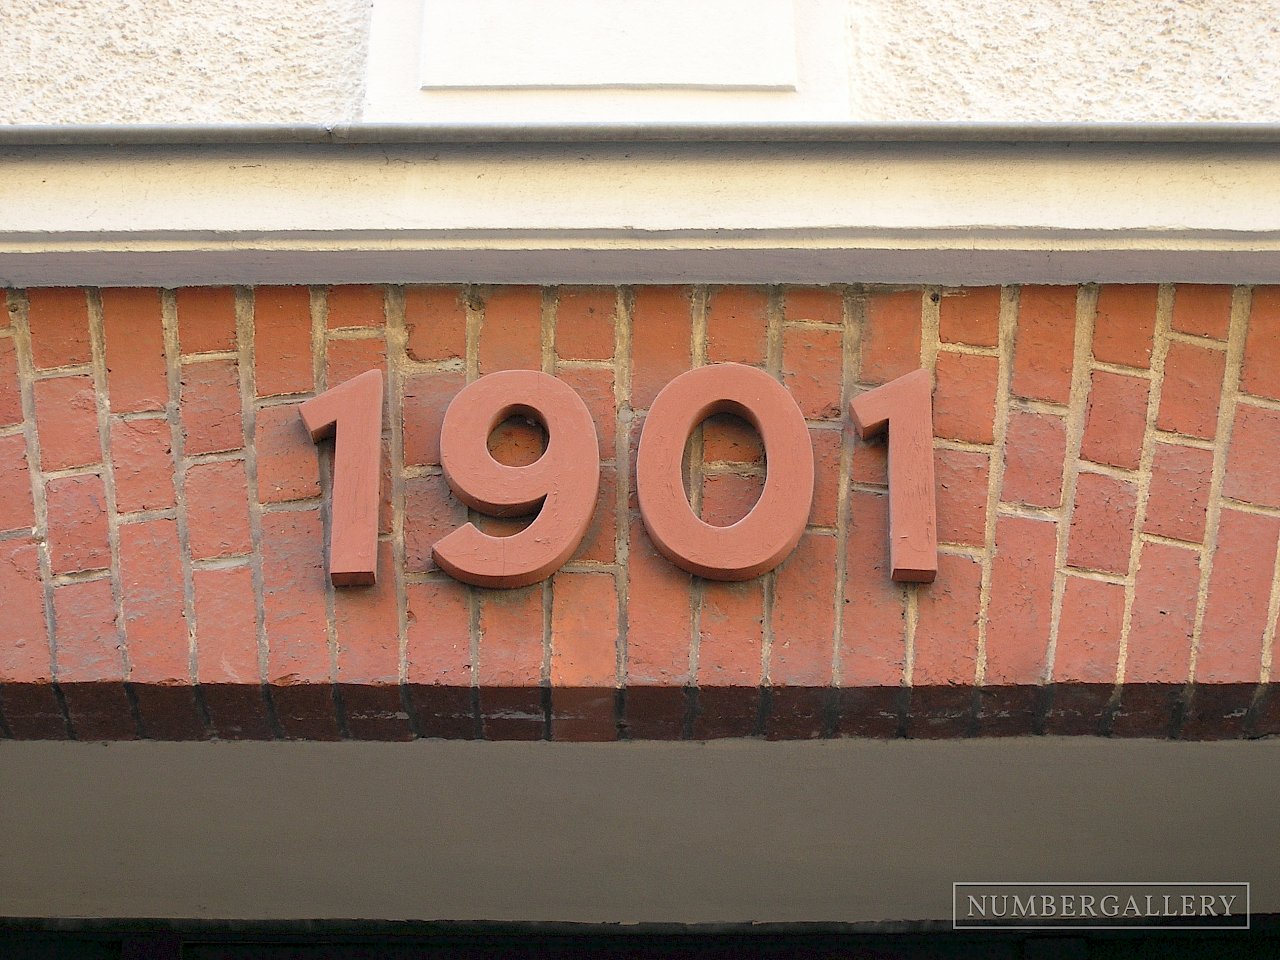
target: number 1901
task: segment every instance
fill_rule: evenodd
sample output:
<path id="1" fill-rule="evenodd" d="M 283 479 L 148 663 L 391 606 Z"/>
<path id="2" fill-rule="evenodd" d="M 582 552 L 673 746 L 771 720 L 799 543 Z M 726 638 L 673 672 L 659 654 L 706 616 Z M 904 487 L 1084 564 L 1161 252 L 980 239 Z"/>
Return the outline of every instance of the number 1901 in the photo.
<path id="1" fill-rule="evenodd" d="M 814 459 L 807 426 L 794 399 L 779 382 L 756 368 L 726 362 L 692 370 L 672 380 L 656 397 L 645 419 L 636 460 L 637 495 L 643 524 L 657 549 L 674 564 L 702 578 L 746 581 L 776 567 L 790 554 L 803 534 L 814 491 Z M 511 536 L 490 536 L 469 522 L 440 539 L 432 549 L 433 560 L 452 578 L 491 589 L 525 586 L 549 577 L 574 554 L 588 528 L 598 498 L 600 465 L 596 429 L 585 403 L 568 385 L 540 371 L 516 370 L 488 374 L 467 386 L 449 403 L 440 432 L 442 471 L 455 496 L 477 512 L 498 517 L 537 515 L 527 527 Z M 383 375 L 372 369 L 300 405 L 301 416 L 314 441 L 335 435 L 330 576 L 335 585 L 373 584 L 375 577 Z M 849 409 L 861 437 L 889 432 L 890 562 L 894 581 L 932 581 L 937 570 L 930 380 L 927 371 L 918 370 L 854 398 Z M 728 526 L 709 525 L 694 513 L 684 488 L 683 455 L 689 437 L 702 421 L 717 413 L 732 413 L 749 422 L 761 436 L 768 468 L 763 491 L 748 515 Z M 540 421 L 548 437 L 538 461 L 525 466 L 502 465 L 489 453 L 487 441 L 494 428 L 514 414 Z"/>

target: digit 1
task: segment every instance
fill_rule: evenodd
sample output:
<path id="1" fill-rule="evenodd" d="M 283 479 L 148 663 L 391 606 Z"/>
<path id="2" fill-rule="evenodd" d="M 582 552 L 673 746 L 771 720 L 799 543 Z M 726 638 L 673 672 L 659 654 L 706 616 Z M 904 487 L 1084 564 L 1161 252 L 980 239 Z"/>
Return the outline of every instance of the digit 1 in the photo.
<path id="1" fill-rule="evenodd" d="M 802 413 L 786 388 L 759 369 L 726 362 L 696 369 L 674 378 L 656 397 L 645 420 L 637 457 L 637 491 L 642 519 L 657 550 L 678 566 L 702 577 L 720 580 L 747 580 L 773 569 L 791 553 L 802 535 L 811 507 L 814 484 L 813 449 Z M 694 428 L 709 416 L 724 411 L 749 420 L 762 437 L 768 466 L 764 490 L 752 510 L 738 522 L 725 527 L 710 525 L 695 515 L 684 492 L 682 459 L 686 443 Z"/>
<path id="2" fill-rule="evenodd" d="M 888 429 L 888 451 L 890 559 L 892 580 L 906 582 L 933 582 L 937 573 L 936 518 L 931 390 L 929 373 L 921 368 L 861 395 L 851 402 L 851 413 L 860 436 L 865 439 Z"/>
<path id="3" fill-rule="evenodd" d="M 441 462 L 447 482 L 458 498 L 477 511 L 496 516 L 518 516 L 538 511 L 536 519 L 525 529 L 508 537 L 491 537 L 469 522 L 435 543 L 432 558 L 450 577 L 482 587 L 521 587 L 547 578 L 572 556 L 586 533 L 595 510 L 600 478 L 599 448 L 594 422 L 584 402 L 567 384 L 536 370 L 509 370 L 485 375 L 462 390 L 446 410 L 440 437 Z M 497 462 L 488 451 L 487 439 L 497 425 L 516 413 L 538 419 L 547 431 L 547 446 L 539 461 L 517 468 Z"/>
<path id="4" fill-rule="evenodd" d="M 314 442 L 335 435 L 329 572 L 334 586 L 372 585 L 376 579 L 377 531 L 380 485 L 381 437 L 383 395 L 383 372 L 375 369 L 359 375 L 301 404 L 298 410 Z"/>

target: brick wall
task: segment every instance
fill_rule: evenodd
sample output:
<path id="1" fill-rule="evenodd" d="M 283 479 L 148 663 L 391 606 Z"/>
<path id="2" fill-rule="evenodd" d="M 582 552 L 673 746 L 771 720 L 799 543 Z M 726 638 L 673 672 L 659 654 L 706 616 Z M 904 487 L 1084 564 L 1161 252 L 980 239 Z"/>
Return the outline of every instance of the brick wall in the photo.
<path id="1" fill-rule="evenodd" d="M 1280 289 L 1170 285 L 941 289 L 300 287 L 9 291 L 0 323 L 0 736 L 24 738 L 558 739 L 1086 734 L 1204 738 L 1280 734 L 1280 694 L 1271 692 L 1280 527 Z M 690 367 L 721 360 L 759 365 L 783 380 L 808 418 L 818 472 L 810 524 L 797 549 L 778 570 L 743 584 L 700 581 L 656 555 L 637 516 L 632 465 L 645 411 L 662 385 Z M 469 518 L 441 476 L 437 433 L 446 403 L 465 383 L 493 370 L 524 367 L 553 373 L 580 392 L 597 420 L 603 466 L 598 513 L 576 557 L 547 583 L 503 592 L 464 587 L 432 568 L 430 544 Z M 376 365 L 388 372 L 379 584 L 333 590 L 324 572 L 331 446 L 311 444 L 296 411 L 299 400 Z M 852 396 L 922 365 L 934 373 L 939 575 L 932 585 L 896 585 L 888 579 L 885 445 L 855 440 L 845 411 Z M 725 524 L 745 514 L 762 486 L 759 439 L 738 420 L 717 416 L 691 441 L 691 498 L 704 517 Z M 514 463 L 536 456 L 537 432 L 517 422 L 494 435 L 496 454 Z M 492 533 L 519 523 L 472 517 Z"/>

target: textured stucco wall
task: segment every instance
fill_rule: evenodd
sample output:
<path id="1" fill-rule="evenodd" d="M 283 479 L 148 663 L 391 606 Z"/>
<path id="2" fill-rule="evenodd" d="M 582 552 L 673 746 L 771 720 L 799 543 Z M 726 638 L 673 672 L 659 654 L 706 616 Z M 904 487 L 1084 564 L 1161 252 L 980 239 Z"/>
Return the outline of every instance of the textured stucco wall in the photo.
<path id="1" fill-rule="evenodd" d="M 378 120 L 784 119 L 871 120 L 1280 120 L 1280 0 L 796 0 L 797 23 L 820 22 L 834 49 L 800 54 L 811 62 L 802 89 L 791 93 L 717 94 L 695 91 L 562 92 L 550 97 L 505 91 L 486 96 L 416 89 L 420 0 L 5 0 L 0 7 L 0 123 L 316 121 L 360 120 L 366 85 L 385 91 L 393 61 L 408 66 L 391 78 L 390 111 L 372 111 Z M 404 52 L 368 57 L 370 11 L 375 7 L 390 19 L 389 33 Z M 483 36 L 465 40 L 483 52 Z"/>
<path id="2" fill-rule="evenodd" d="M 854 111 L 866 119 L 1069 121 L 1277 121 L 1280 111 L 1280 0 L 891 0 L 854 0 L 855 48 L 853 83 Z"/>
<path id="3" fill-rule="evenodd" d="M 0 4 L 0 123 L 188 122 L 319 122 L 353 118 L 362 98 L 369 0 L 3 0 Z"/>

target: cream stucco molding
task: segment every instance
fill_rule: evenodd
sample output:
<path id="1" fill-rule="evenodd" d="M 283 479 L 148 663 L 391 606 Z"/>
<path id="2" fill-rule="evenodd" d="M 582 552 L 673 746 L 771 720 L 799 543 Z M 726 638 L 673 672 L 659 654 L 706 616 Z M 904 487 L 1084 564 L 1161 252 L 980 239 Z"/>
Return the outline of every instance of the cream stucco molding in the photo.
<path id="1" fill-rule="evenodd" d="M 1126 281 L 1270 282 L 1280 279 L 1280 151 L 1265 143 L 870 141 L 685 142 L 676 140 L 523 142 L 145 144 L 102 146 L 16 145 L 0 147 L 0 281 L 8 285 L 257 282 L 800 282 L 952 283 Z"/>

